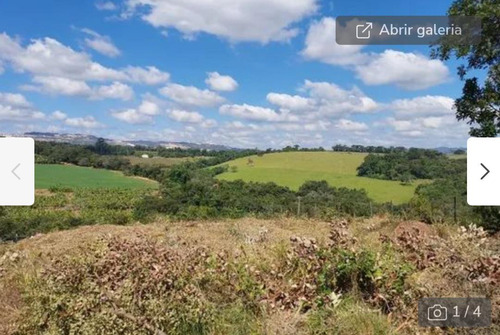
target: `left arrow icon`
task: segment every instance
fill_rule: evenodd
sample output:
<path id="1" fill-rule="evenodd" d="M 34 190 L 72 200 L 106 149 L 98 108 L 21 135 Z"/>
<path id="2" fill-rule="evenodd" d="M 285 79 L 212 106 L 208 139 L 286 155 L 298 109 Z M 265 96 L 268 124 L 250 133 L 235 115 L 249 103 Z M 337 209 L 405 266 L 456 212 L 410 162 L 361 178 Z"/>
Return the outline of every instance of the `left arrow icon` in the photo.
<path id="1" fill-rule="evenodd" d="M 18 169 L 21 164 L 20 163 L 16 165 L 11 172 L 12 172 L 13 175 L 19 180 L 21 180 L 21 178 L 17 175 L 15 171 Z"/>
<path id="2" fill-rule="evenodd" d="M 486 172 L 481 178 L 482 181 L 490 172 L 490 171 L 485 165 L 481 163 L 480 165 L 486 170 Z"/>

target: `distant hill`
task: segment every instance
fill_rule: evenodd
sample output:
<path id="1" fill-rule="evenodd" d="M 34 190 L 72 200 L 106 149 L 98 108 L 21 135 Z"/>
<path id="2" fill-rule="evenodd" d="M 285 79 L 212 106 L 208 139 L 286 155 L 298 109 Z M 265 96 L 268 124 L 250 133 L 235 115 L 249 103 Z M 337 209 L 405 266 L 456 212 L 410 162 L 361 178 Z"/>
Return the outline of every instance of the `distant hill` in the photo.
<path id="1" fill-rule="evenodd" d="M 459 148 L 443 147 L 439 147 L 434 149 L 435 150 L 441 153 L 446 154 L 451 154 L 458 150 L 462 150 L 466 151 L 466 148 Z"/>
<path id="2" fill-rule="evenodd" d="M 167 148 L 196 149 L 200 149 L 216 151 L 235 150 L 239 150 L 238 148 L 234 148 L 222 145 L 202 143 L 179 142 L 169 141 L 151 141 L 145 140 L 125 141 L 110 139 L 105 139 L 108 144 L 115 145 L 135 146 L 156 147 L 161 146 Z M 97 141 L 98 137 L 93 135 L 81 134 L 63 134 L 47 132 L 25 132 L 24 136 L 33 138 L 39 141 L 46 141 L 84 145 L 88 145 L 93 144 Z"/>

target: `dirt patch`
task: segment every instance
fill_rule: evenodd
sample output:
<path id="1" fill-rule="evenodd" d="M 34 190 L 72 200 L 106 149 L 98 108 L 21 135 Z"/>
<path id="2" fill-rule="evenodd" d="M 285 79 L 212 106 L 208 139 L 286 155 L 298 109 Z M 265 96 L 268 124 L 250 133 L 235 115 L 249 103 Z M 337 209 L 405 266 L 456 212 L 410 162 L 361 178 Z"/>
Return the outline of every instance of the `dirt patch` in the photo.
<path id="1" fill-rule="evenodd" d="M 394 237 L 398 238 L 402 236 L 406 232 L 414 234 L 415 232 L 419 235 L 417 236 L 423 238 L 432 237 L 436 237 L 437 235 L 436 231 L 432 226 L 427 224 L 423 222 L 415 221 L 407 221 L 399 223 L 394 232 Z"/>

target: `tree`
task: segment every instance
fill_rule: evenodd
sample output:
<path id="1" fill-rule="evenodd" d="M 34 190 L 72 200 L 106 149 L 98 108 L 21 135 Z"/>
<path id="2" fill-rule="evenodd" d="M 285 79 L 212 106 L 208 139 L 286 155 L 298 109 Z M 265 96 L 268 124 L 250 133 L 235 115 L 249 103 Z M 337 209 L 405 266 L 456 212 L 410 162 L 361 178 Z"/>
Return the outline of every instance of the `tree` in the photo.
<path id="1" fill-rule="evenodd" d="M 95 144 L 95 152 L 100 155 L 109 155 L 111 151 L 110 145 L 106 143 L 105 139 L 101 138 L 99 138 Z"/>
<path id="2" fill-rule="evenodd" d="M 479 16 L 482 20 L 482 28 L 479 43 L 475 45 L 459 45 L 447 44 L 445 40 L 432 50 L 432 57 L 447 60 L 453 55 L 458 59 L 467 59 L 467 65 L 462 65 L 457 69 L 461 80 L 465 79 L 461 97 L 455 100 L 456 115 L 458 120 L 465 120 L 471 127 L 469 135 L 479 137 L 496 137 L 500 132 L 500 43 L 500 6 L 498 0 L 455 0 L 447 12 L 449 16 Z M 477 77 L 465 78 L 471 70 L 487 70 L 485 82 L 481 85 Z"/>

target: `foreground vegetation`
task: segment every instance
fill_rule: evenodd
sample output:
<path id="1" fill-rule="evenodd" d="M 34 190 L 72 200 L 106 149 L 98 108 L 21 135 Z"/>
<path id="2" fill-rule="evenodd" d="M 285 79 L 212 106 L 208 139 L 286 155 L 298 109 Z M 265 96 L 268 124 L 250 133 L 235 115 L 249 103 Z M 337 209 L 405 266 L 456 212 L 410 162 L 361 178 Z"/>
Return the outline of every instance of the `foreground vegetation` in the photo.
<path id="1" fill-rule="evenodd" d="M 494 305 L 493 326 L 488 329 L 455 329 L 453 334 L 495 334 L 499 332 L 499 286 L 500 266 L 498 237 L 487 237 L 482 230 L 472 227 L 461 229 L 446 225 L 432 227 L 416 222 L 399 223 L 388 218 L 380 217 L 363 220 L 308 221 L 291 219 L 219 221 L 182 223 L 158 223 L 126 227 L 108 226 L 84 227 L 76 230 L 38 236 L 15 244 L 3 245 L 0 250 L 0 315 L 0 333 L 5 334 L 337 334 L 447 334 L 448 329 L 424 329 L 417 326 L 417 300 L 425 296 L 482 296 L 491 298 Z"/>

